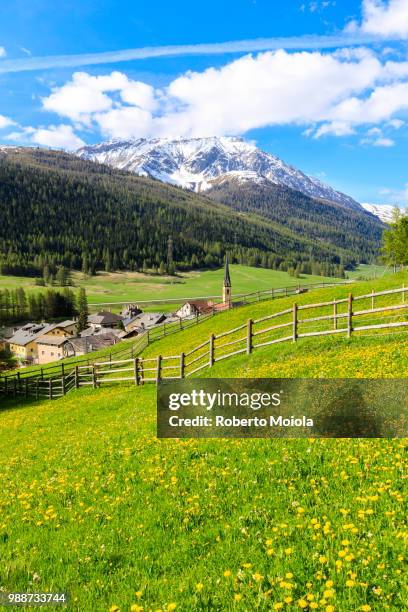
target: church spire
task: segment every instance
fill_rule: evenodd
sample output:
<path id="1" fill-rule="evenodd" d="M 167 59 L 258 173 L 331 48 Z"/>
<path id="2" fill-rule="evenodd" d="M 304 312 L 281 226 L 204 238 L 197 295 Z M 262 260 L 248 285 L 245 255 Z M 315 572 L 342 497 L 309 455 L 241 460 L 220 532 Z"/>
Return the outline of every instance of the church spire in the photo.
<path id="1" fill-rule="evenodd" d="M 224 287 L 231 287 L 231 283 L 229 269 L 229 258 L 227 253 L 226 258 L 224 276 Z"/>
<path id="2" fill-rule="evenodd" d="M 231 293 L 232 295 L 231 286 L 231 282 L 229 268 L 229 259 L 227 254 L 226 256 L 223 286 L 222 297 L 224 305 L 226 305 L 229 309 L 231 306 Z"/>

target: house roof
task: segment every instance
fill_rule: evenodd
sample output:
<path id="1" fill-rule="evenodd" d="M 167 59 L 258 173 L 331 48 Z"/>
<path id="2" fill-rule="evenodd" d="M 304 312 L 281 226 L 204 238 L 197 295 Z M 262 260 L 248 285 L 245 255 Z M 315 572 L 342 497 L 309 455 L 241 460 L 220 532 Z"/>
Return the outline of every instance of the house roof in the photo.
<path id="1" fill-rule="evenodd" d="M 197 310 L 200 312 L 206 312 L 212 309 L 213 305 L 213 302 L 208 300 L 190 300 L 186 302 L 185 302 L 181 308 L 186 305 L 188 304 L 192 306 Z"/>
<path id="2" fill-rule="evenodd" d="M 90 336 L 75 338 L 65 339 L 68 345 L 70 344 L 77 351 L 84 351 L 88 352 L 96 350 L 110 346 L 120 341 L 116 335 L 110 332 L 109 333 Z"/>
<path id="3" fill-rule="evenodd" d="M 63 328 L 71 326 L 76 324 L 76 322 L 72 320 L 66 320 L 59 323 L 55 324 L 55 327 Z"/>
<path id="4" fill-rule="evenodd" d="M 138 323 L 138 327 L 142 329 L 146 329 L 155 325 L 166 319 L 166 315 L 163 313 L 142 313 L 144 314 L 137 315 L 136 319 Z"/>
<path id="5" fill-rule="evenodd" d="M 56 336 L 41 336 L 36 340 L 37 344 L 45 345 L 60 346 L 64 344 L 68 340 L 66 337 Z"/>
<path id="6" fill-rule="evenodd" d="M 28 323 L 22 327 L 17 330 L 14 334 L 8 341 L 9 343 L 24 346 L 37 339 L 44 334 L 52 330 L 56 326 L 43 323 L 42 324 L 32 323 Z"/>
<path id="7" fill-rule="evenodd" d="M 102 325 L 106 325 L 115 324 L 121 321 L 122 319 L 120 316 L 110 312 L 105 311 L 101 311 L 97 313 L 88 316 L 88 323 L 98 324 Z"/>
<path id="8" fill-rule="evenodd" d="M 132 316 L 128 316 L 127 318 L 123 319 L 123 323 L 125 327 L 135 321 L 137 321 L 142 313 L 142 311 L 139 311 L 139 313 Z"/>

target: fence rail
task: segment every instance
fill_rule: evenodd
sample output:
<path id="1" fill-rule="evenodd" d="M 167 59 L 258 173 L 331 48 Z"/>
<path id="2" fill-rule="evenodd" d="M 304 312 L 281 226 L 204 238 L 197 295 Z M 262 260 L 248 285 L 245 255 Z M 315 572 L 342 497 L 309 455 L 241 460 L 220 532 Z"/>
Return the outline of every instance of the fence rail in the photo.
<path id="1" fill-rule="evenodd" d="M 250 319 L 245 323 L 217 335 L 212 333 L 208 339 L 188 351 L 179 354 L 146 358 L 136 355 L 130 358 L 95 362 L 91 364 L 76 365 L 69 371 L 63 368 L 59 374 L 46 378 L 37 376 L 27 377 L 0 378 L 0 395 L 40 399 L 56 399 L 75 389 L 85 386 L 99 387 L 105 384 L 122 383 L 140 385 L 189 377 L 205 368 L 211 367 L 216 363 L 240 354 L 250 354 L 261 347 L 286 342 L 296 342 L 301 338 L 342 334 L 349 338 L 359 332 L 404 328 L 408 327 L 406 295 L 408 289 L 405 287 L 357 296 L 351 294 L 346 298 L 311 304 L 293 304 L 291 308 L 256 319 Z M 400 303 L 379 305 L 378 301 L 384 298 L 391 299 L 395 296 L 401 298 Z M 353 308 L 356 302 L 363 304 L 360 310 Z M 364 301 L 368 302 L 369 308 L 365 307 Z"/>

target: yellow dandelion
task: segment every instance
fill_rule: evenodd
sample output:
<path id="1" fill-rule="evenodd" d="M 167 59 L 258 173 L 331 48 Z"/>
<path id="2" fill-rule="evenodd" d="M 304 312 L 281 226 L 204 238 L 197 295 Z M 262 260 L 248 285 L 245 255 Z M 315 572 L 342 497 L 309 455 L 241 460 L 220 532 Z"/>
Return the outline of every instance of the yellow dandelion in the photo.
<path id="1" fill-rule="evenodd" d="M 350 579 L 346 581 L 346 586 L 349 587 L 354 587 L 355 585 L 355 581 Z"/>
<path id="2" fill-rule="evenodd" d="M 361 611 L 364 612 L 370 612 L 371 610 L 371 606 L 367 604 L 363 604 L 360 608 Z"/>
<path id="3" fill-rule="evenodd" d="M 229 570 L 225 570 L 223 575 L 227 578 L 231 576 L 231 571 Z"/>
<path id="4" fill-rule="evenodd" d="M 202 583 L 198 583 L 195 585 L 196 591 L 201 592 L 203 590 L 204 586 L 204 584 Z"/>
<path id="5" fill-rule="evenodd" d="M 283 603 L 281 602 L 276 602 L 273 607 L 274 610 L 281 610 L 283 607 Z"/>
<path id="6" fill-rule="evenodd" d="M 114 605 L 112 605 L 109 610 L 109 612 L 120 612 L 120 608 L 118 606 Z"/>
<path id="7" fill-rule="evenodd" d="M 242 595 L 237 593 L 237 594 L 234 595 L 234 600 L 238 602 L 239 601 L 241 601 L 242 597 Z"/>
<path id="8" fill-rule="evenodd" d="M 260 573 L 256 572 L 257 573 L 253 574 L 253 577 L 256 582 L 260 582 L 263 578 L 263 577 Z"/>
<path id="9" fill-rule="evenodd" d="M 167 610 L 175 610 L 177 608 L 177 604 L 173 602 L 172 602 L 167 605 Z"/>
<path id="10" fill-rule="evenodd" d="M 144 607 L 137 605 L 139 604 L 133 604 L 130 609 L 131 611 L 132 612 L 142 612 L 143 608 Z"/>
<path id="11" fill-rule="evenodd" d="M 304 599 L 300 599 L 298 602 L 298 606 L 302 609 L 306 608 L 308 605 L 307 601 Z"/>

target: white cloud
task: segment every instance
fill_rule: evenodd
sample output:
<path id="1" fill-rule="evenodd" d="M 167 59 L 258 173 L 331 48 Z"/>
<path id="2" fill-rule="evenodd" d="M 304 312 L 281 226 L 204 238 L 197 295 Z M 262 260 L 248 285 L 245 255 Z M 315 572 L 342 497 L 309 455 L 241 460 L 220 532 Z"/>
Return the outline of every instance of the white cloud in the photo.
<path id="1" fill-rule="evenodd" d="M 347 136 L 355 133 L 355 131 L 349 123 L 340 121 L 335 121 L 328 123 L 324 123 L 316 130 L 314 134 L 314 138 L 319 138 L 324 135 Z"/>
<path id="2" fill-rule="evenodd" d="M 0 46 L 0 58 L 6 56 L 6 51 L 4 47 Z"/>
<path id="3" fill-rule="evenodd" d="M 55 149 L 76 150 L 86 143 L 74 133 L 72 126 L 63 124 L 57 125 L 52 125 L 45 127 L 33 128 L 35 127 L 25 127 L 20 130 L 7 135 L 7 139 L 18 142 L 37 144 Z"/>
<path id="4" fill-rule="evenodd" d="M 384 137 L 380 137 L 380 138 L 375 139 L 373 143 L 372 144 L 377 147 L 387 147 L 385 148 L 391 147 L 395 145 L 395 143 L 392 139 Z"/>
<path id="5" fill-rule="evenodd" d="M 359 98 L 354 96 L 346 99 L 331 109 L 331 115 L 333 119 L 341 121 L 347 121 L 355 123 L 376 123 L 390 119 L 394 113 L 408 109 L 408 82 L 403 82 L 390 85 L 376 87 L 367 98 Z"/>
<path id="6" fill-rule="evenodd" d="M 5 116 L 1 115 L 0 116 L 0 129 L 3 129 L 8 126 L 13 125 L 14 122 L 9 118 Z"/>
<path id="7" fill-rule="evenodd" d="M 146 83 L 129 79 L 126 74 L 116 71 L 106 75 L 94 76 L 84 72 L 74 73 L 70 81 L 59 87 L 55 87 L 48 97 L 43 98 L 43 108 L 73 122 L 75 127 L 97 130 L 105 137 L 188 137 L 214 135 L 243 134 L 252 129 L 276 125 L 298 125 L 305 129 L 304 134 L 318 138 L 325 135 L 346 136 L 356 133 L 361 126 L 399 128 L 403 123 L 398 114 L 408 110 L 408 61 L 388 61 L 367 48 L 343 49 L 329 53 L 303 51 L 292 53 L 283 50 L 244 56 L 219 68 L 209 68 L 201 72 L 189 71 L 170 82 L 167 87 L 159 90 Z M 383 142 L 389 140 L 381 133 L 368 135 L 372 145 L 377 138 L 377 146 L 387 146 Z"/>
<path id="8" fill-rule="evenodd" d="M 363 18 L 360 29 L 363 33 L 374 34 L 381 36 L 397 35 L 404 36 L 408 35 L 408 4 L 407 0 L 389 0 L 389 2 L 384 2 L 380 0 L 363 0 Z"/>
<path id="9" fill-rule="evenodd" d="M 108 75 L 98 76 L 92 76 L 84 72 L 73 73 L 72 80 L 61 87 L 56 87 L 50 95 L 42 100 L 44 109 L 83 124 L 89 124 L 94 114 L 101 117 L 100 113 L 109 111 L 120 104 L 109 95 L 118 92 L 122 101 L 141 108 L 150 110 L 156 108 L 156 102 L 154 96 L 154 89 L 149 85 L 142 82 L 129 80 L 127 76 L 123 73 L 115 71 Z"/>

